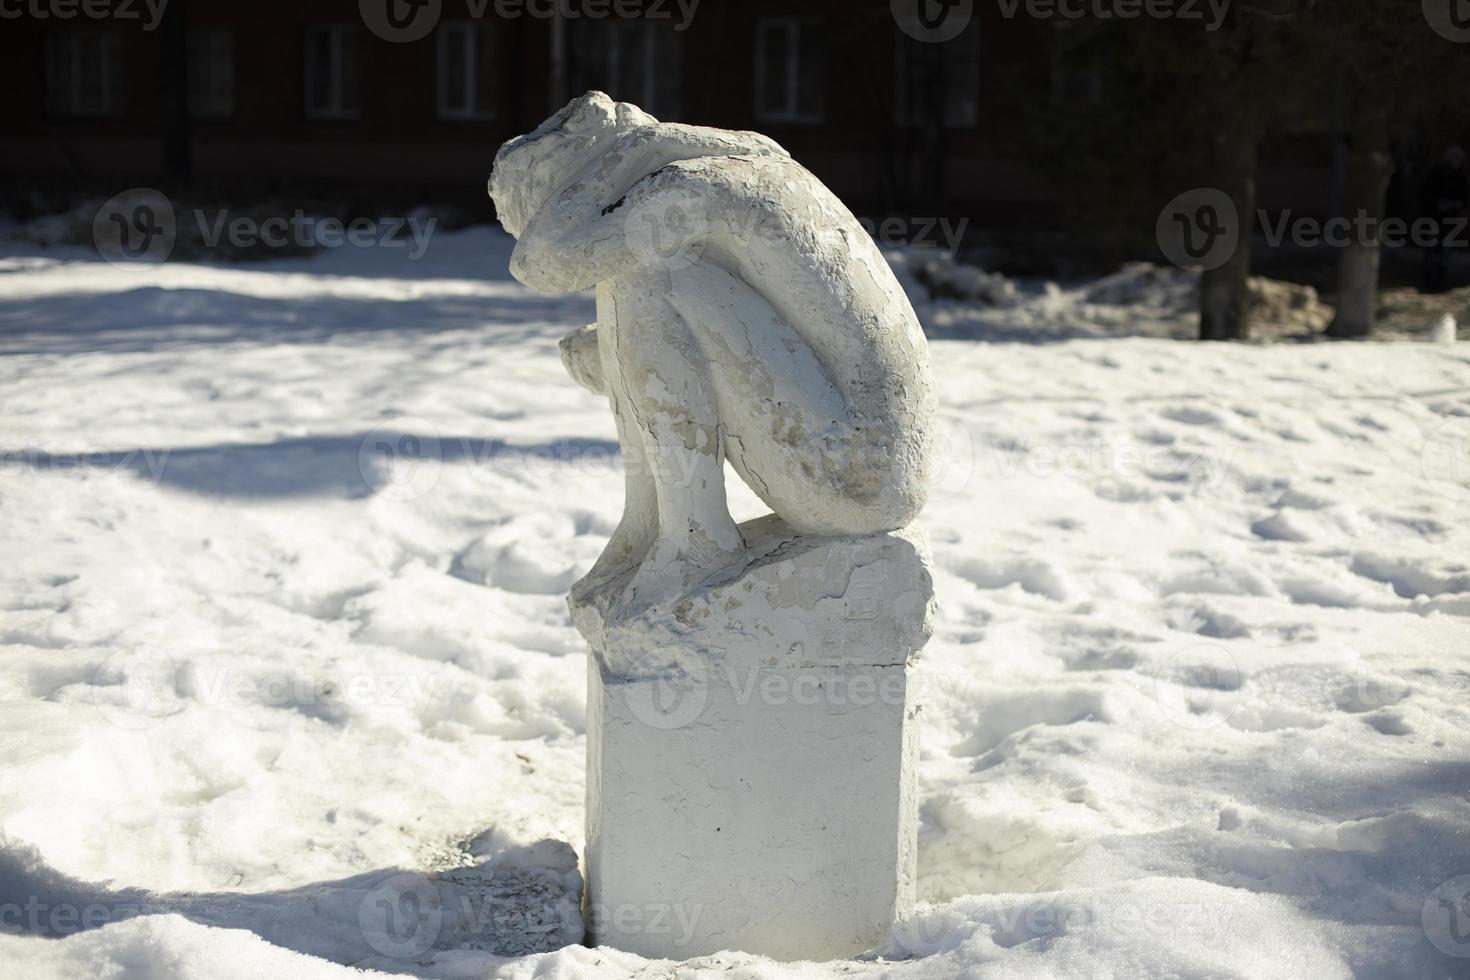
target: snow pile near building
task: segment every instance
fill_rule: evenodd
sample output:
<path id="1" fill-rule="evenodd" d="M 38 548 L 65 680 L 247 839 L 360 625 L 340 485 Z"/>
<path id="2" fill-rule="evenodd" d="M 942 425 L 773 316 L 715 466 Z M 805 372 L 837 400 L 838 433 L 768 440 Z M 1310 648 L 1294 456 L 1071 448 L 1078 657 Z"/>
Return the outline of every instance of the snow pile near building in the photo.
<path id="1" fill-rule="evenodd" d="M 1198 334 L 1199 274 L 1171 267 L 1135 261 L 1104 277 L 1065 285 L 1043 280 L 1016 280 L 957 261 L 946 253 L 930 249 L 893 248 L 884 252 L 932 336 L 1014 341 L 1136 336 L 1190 339 Z M 1321 301 L 1313 287 L 1261 277 L 1250 278 L 1253 338 L 1265 340 L 1302 339 L 1319 334 L 1332 317 L 1332 309 Z"/>
<path id="2" fill-rule="evenodd" d="M 907 288 L 912 302 L 927 303 L 934 299 L 950 299 L 994 305 L 1006 305 L 1018 299 L 1015 284 L 1003 275 L 986 271 L 976 266 L 957 261 L 952 254 L 935 249 L 917 248 L 891 248 L 884 251 L 890 264 L 908 284 Z"/>

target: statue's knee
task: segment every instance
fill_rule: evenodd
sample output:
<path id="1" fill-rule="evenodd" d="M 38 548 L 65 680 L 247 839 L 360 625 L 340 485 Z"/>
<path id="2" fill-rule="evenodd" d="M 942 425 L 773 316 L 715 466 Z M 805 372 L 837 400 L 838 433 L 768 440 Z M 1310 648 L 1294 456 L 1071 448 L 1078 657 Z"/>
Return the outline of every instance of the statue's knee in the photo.
<path id="1" fill-rule="evenodd" d="M 866 520 L 867 526 L 855 534 L 892 530 L 905 526 L 914 520 L 923 506 L 927 493 L 927 469 L 919 464 L 919 457 L 902 451 L 902 447 L 886 446 L 865 446 L 850 454 L 841 470 L 840 492 Z"/>
<path id="2" fill-rule="evenodd" d="M 925 488 L 916 475 L 898 472 L 889 456 L 826 454 L 801 470 L 786 488 L 783 501 L 767 501 L 791 525 L 806 533 L 836 535 L 861 535 L 881 533 L 902 528 L 914 520 L 924 503 Z"/>
<path id="3" fill-rule="evenodd" d="M 924 496 L 920 488 L 893 484 L 877 495 L 866 494 L 866 487 L 860 494 L 848 498 L 854 506 L 854 512 L 860 515 L 860 526 L 856 526 L 848 533 L 876 533 L 898 529 L 908 525 L 916 518 L 924 503 Z"/>

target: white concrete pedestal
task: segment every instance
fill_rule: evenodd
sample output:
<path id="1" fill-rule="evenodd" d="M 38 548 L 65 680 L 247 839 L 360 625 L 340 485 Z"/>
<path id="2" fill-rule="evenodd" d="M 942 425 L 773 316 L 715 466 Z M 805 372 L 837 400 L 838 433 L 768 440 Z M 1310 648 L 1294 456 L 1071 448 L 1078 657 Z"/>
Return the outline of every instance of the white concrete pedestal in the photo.
<path id="1" fill-rule="evenodd" d="M 914 782 L 916 719 L 908 688 L 908 665 L 929 636 L 932 587 L 921 536 L 913 530 L 859 538 L 802 538 L 770 517 L 743 528 L 752 560 L 666 608 L 655 608 L 632 622 L 609 624 L 593 601 L 574 608 L 574 617 L 590 643 L 586 862 L 589 940 L 649 956 L 682 959 L 732 948 L 787 960 L 848 957 L 887 940 L 894 920 L 908 915 L 913 902 L 917 816 Z"/>

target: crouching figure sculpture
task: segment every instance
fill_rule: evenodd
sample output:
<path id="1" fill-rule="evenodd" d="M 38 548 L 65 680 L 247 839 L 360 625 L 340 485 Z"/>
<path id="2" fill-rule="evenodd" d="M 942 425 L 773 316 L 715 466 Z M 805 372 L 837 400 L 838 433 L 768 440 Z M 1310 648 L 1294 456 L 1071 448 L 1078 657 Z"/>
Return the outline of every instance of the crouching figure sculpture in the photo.
<path id="1" fill-rule="evenodd" d="M 913 900 L 912 713 L 903 690 L 906 667 L 928 636 L 932 593 L 922 537 L 908 528 L 921 509 L 930 477 L 935 402 L 926 343 L 908 300 L 873 242 L 838 199 L 773 141 L 756 134 L 658 122 L 637 108 L 593 91 L 499 151 L 489 186 L 502 222 L 517 241 L 511 260 L 514 277 L 541 292 L 566 293 L 596 287 L 598 321 L 563 340 L 563 359 L 572 378 L 611 401 L 625 464 L 624 514 L 604 553 L 570 597 L 574 620 L 593 648 L 589 702 L 588 870 L 593 939 L 655 955 L 679 957 L 731 947 L 794 957 L 845 955 L 877 943 Z M 750 689 L 742 669 L 830 686 L 857 678 L 898 683 L 889 704 L 818 709 L 738 695 Z M 598 923 L 597 907 L 671 902 L 671 896 L 701 910 L 686 942 Z M 773 511 L 769 518 L 737 526 L 726 505 L 725 461 Z M 806 823 L 785 795 L 821 801 Z M 671 684 L 685 695 L 676 709 L 659 708 Z"/>

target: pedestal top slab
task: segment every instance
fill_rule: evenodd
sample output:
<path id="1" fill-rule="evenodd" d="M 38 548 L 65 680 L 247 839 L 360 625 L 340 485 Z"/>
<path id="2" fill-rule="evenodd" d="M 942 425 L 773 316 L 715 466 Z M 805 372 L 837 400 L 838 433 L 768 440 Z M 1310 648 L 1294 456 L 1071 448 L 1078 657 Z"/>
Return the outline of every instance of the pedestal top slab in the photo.
<path id="1" fill-rule="evenodd" d="M 608 618 L 629 575 L 614 578 L 595 594 L 571 603 L 574 622 L 608 677 L 642 678 L 666 674 L 691 656 L 736 667 L 888 666 L 908 663 L 932 635 L 933 593 L 925 536 L 918 526 L 884 534 L 828 537 L 797 534 L 773 514 L 740 526 L 747 548 L 740 562 L 717 573 L 685 595 L 660 603 L 629 619 Z"/>

